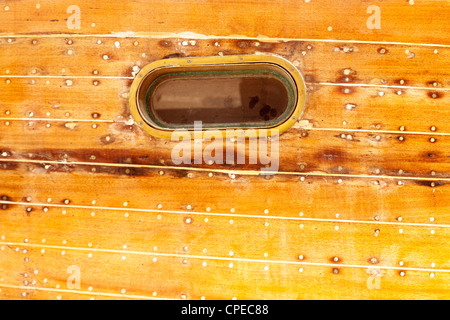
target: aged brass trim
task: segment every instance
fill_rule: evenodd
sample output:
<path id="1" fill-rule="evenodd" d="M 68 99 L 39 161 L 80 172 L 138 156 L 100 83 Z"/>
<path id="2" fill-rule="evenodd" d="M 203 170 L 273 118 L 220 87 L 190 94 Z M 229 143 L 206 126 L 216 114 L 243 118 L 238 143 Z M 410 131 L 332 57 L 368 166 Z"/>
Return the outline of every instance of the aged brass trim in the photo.
<path id="1" fill-rule="evenodd" d="M 305 83 L 299 71 L 287 60 L 278 56 L 257 54 L 257 55 L 175 58 L 165 59 L 156 61 L 146 66 L 138 73 L 133 82 L 130 90 L 129 99 L 131 114 L 138 125 L 145 131 L 156 137 L 170 138 L 175 129 L 184 129 L 189 131 L 193 138 L 193 126 L 188 124 L 171 124 L 162 120 L 150 104 L 151 96 L 157 89 L 161 82 L 169 76 L 197 77 L 199 76 L 220 77 L 224 75 L 228 77 L 248 75 L 267 74 L 282 83 L 286 91 L 288 101 L 285 109 L 281 115 L 271 121 L 264 122 L 220 123 L 212 123 L 203 125 L 202 132 L 209 129 L 223 130 L 230 129 L 249 129 L 254 136 L 265 136 L 283 132 L 290 128 L 302 115 L 305 107 L 306 95 Z"/>

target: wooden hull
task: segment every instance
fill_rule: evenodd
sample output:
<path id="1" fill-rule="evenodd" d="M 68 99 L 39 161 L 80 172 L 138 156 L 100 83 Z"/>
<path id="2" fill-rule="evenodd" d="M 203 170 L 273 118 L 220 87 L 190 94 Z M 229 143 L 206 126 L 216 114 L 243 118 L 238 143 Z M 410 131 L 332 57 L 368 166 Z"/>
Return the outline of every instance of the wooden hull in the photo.
<path id="1" fill-rule="evenodd" d="M 67 1 L 32 2 L 20 0 L 2 2 L 0 26 L 0 290 L 0 299 L 418 299 L 450 299 L 450 162 L 449 81 L 450 67 L 450 6 L 448 1 L 290 1 L 137 1 L 79 2 L 81 29 L 68 29 Z M 202 164 L 174 165 L 170 156 L 176 142 L 148 135 L 133 121 L 128 103 L 130 86 L 137 71 L 153 61 L 169 57 L 247 55 L 262 53 L 273 54 L 289 60 L 302 74 L 307 86 L 306 108 L 301 119 L 280 136 L 278 174 L 263 176 L 258 165 Z M 368 6 L 375 5 L 381 9 L 381 29 L 368 29 Z"/>

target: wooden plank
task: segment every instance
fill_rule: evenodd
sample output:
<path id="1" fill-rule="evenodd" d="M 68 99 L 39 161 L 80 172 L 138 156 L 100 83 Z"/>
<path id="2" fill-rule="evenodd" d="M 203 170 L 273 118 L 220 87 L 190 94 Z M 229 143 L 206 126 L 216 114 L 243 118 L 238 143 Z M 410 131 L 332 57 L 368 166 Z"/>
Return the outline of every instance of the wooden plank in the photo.
<path id="1" fill-rule="evenodd" d="M 218 258 L 232 261 L 244 259 L 270 261 L 283 261 L 287 263 L 324 264 L 330 267 L 342 265 L 353 265 L 361 267 L 397 268 L 400 261 L 406 262 L 404 267 L 430 270 L 433 263 L 436 269 L 450 270 L 450 263 L 446 257 L 450 254 L 447 242 L 450 236 L 450 226 L 437 228 L 429 223 L 427 225 L 402 223 L 391 225 L 376 222 L 370 223 L 341 222 L 342 218 L 336 218 L 330 221 L 276 219 L 238 214 L 232 215 L 210 215 L 207 211 L 203 214 L 175 213 L 161 211 L 153 212 L 132 212 L 127 215 L 121 210 L 100 210 L 84 208 L 52 208 L 45 212 L 37 208 L 33 213 L 26 212 L 26 206 L 21 205 L 13 208 L 3 215 L 1 221 L 0 234 L 5 238 L 4 242 L 21 244 L 25 241 L 33 245 L 53 247 L 62 250 L 72 247 L 81 248 L 86 252 L 96 253 L 110 250 L 125 254 L 129 251 L 144 255 L 154 255 L 158 259 L 160 255 L 171 255 L 188 260 L 192 257 Z M 243 205 L 237 199 L 229 198 L 230 203 Z M 193 219 L 192 223 L 186 223 L 187 218 Z M 397 248 L 395 252 L 391 251 L 393 244 Z M 404 220 L 410 221 L 408 214 Z M 318 213 L 319 218 L 325 214 Z M 285 216 L 280 212 L 280 218 Z"/>
<path id="2" fill-rule="evenodd" d="M 342 1 L 218 0 L 193 1 L 139 0 L 90 4 L 83 0 L 77 4 L 81 11 L 81 29 L 68 29 L 67 0 L 39 4 L 18 0 L 0 5 L 0 181 L 0 295 L 2 299 L 434 299 L 450 298 L 450 267 L 448 243 L 450 232 L 450 126 L 446 110 L 449 103 L 450 3 L 443 0 Z M 279 174 L 268 176 L 260 175 L 261 164 L 191 165 L 175 166 L 170 155 L 176 143 L 146 135 L 129 117 L 128 94 L 133 77 L 139 68 L 163 57 L 256 54 L 261 52 L 279 55 L 291 61 L 302 72 L 307 83 L 308 100 L 303 118 L 280 137 Z M 368 29 L 369 6 L 381 8 L 381 29 Z M 70 265 L 81 270 L 81 287 L 73 289 L 67 285 Z M 235 152 L 248 155 L 250 147 Z M 380 289 L 370 287 L 379 281 Z"/>
<path id="3" fill-rule="evenodd" d="M 260 41 L 241 39 L 189 39 L 171 38 L 159 39 L 130 37 L 126 38 L 113 37 L 107 38 L 77 37 L 21 37 L 3 46 L 4 53 L 0 58 L 0 63 L 3 67 L 2 73 L 5 77 L 21 75 L 34 76 L 82 76 L 101 77 L 108 76 L 133 77 L 133 67 L 142 67 L 154 61 L 170 56 L 199 56 L 236 55 L 262 53 L 277 54 L 289 60 L 297 66 L 309 83 L 339 83 L 385 85 L 404 87 L 412 86 L 429 88 L 431 90 L 449 88 L 445 80 L 449 77 L 450 63 L 449 55 L 450 48 L 411 46 L 392 44 L 385 45 L 366 43 L 348 44 L 337 42 L 291 41 Z M 386 51 L 382 55 L 381 48 Z"/>
<path id="4" fill-rule="evenodd" d="M 410 176 L 433 178 L 433 172 L 442 178 L 449 178 L 450 164 L 447 160 L 450 147 L 450 136 L 435 137 L 433 143 L 427 135 L 411 135 L 370 132 L 347 132 L 338 130 L 332 131 L 308 131 L 292 129 L 280 136 L 279 149 L 279 170 L 308 173 L 321 172 L 341 174 L 390 175 Z M 180 142 L 156 138 L 142 132 L 135 125 L 131 126 L 124 123 L 104 123 L 93 128 L 91 123 L 79 123 L 63 122 L 47 127 L 44 121 L 30 121 L 12 121 L 0 138 L 0 145 L 3 152 L 7 152 L 2 162 L 12 158 L 47 161 L 58 160 L 106 163 L 169 165 L 173 165 L 171 155 L 173 148 Z M 223 157 L 224 164 L 218 166 L 231 170 L 248 169 L 259 170 L 261 165 L 250 165 L 247 157 L 250 151 L 239 148 L 235 151 L 240 154 L 246 153 L 245 164 L 239 166 L 227 164 Z M 213 168 L 204 158 L 202 163 L 194 166 Z M 234 146 L 235 142 L 228 142 L 229 147 L 223 146 L 224 158 L 226 149 Z M 201 154 L 194 154 L 194 148 L 191 147 L 192 156 L 200 160 Z M 203 143 L 202 148 L 208 147 L 209 143 Z M 245 147 L 252 149 L 251 144 L 247 143 Z M 96 162 L 90 159 L 95 156 Z"/>
<path id="5" fill-rule="evenodd" d="M 40 272 L 32 277 L 41 282 L 47 277 L 48 281 L 43 287 L 61 290 L 67 288 L 67 268 L 74 265 L 80 268 L 81 280 L 81 290 L 86 292 L 120 294 L 125 288 L 125 295 L 135 294 L 165 298 L 208 299 L 318 299 L 322 298 L 335 299 L 353 299 L 357 298 L 386 299 L 402 298 L 403 299 L 444 298 L 448 297 L 449 288 L 447 284 L 448 273 L 436 273 L 431 278 L 428 272 L 407 271 L 403 277 L 399 275 L 399 271 L 390 270 L 381 272 L 380 289 L 369 289 L 367 283 L 371 275 L 369 269 L 349 268 L 339 267 L 339 274 L 333 274 L 333 268 L 304 266 L 301 273 L 298 265 L 258 263 L 242 261 L 234 261 L 231 269 L 228 261 L 208 260 L 205 266 L 203 259 L 193 259 L 187 264 L 181 264 L 179 258 L 161 257 L 155 262 L 151 256 L 127 254 L 125 261 L 122 253 L 98 253 L 90 257 L 84 252 L 68 249 L 64 251 L 47 249 L 43 255 L 39 248 L 29 250 L 30 264 Z M 65 292 L 54 292 L 52 298 L 66 299 Z M 104 261 L 108 261 L 108 267 L 104 267 Z M 69 293 L 75 293 L 77 289 L 72 289 Z M 352 290 L 342 290 L 343 286 Z M 165 276 L 171 274 L 170 279 Z M 248 278 L 249 273 L 252 277 Z"/>
<path id="6" fill-rule="evenodd" d="M 362 2 L 358 0 L 334 1 L 318 0 L 307 2 L 300 1 L 264 0 L 229 1 L 225 2 L 216 0 L 204 1 L 200 7 L 197 1 L 192 0 L 180 2 L 165 1 L 161 0 L 124 2 L 115 0 L 93 7 L 86 1 L 77 2 L 80 9 L 80 29 L 68 29 L 67 20 L 71 14 L 66 11 L 72 3 L 65 1 L 42 3 L 38 10 L 35 3 L 22 0 L 6 4 L 2 8 L 2 20 L 0 26 L 0 32 L 9 34 L 16 33 L 35 33 L 38 28 L 40 33 L 106 34 L 131 32 L 135 34 L 147 34 L 191 32 L 205 35 L 228 36 L 237 34 L 252 37 L 293 38 L 345 39 L 375 41 L 418 42 L 448 44 L 449 27 L 446 21 L 450 19 L 447 0 L 431 0 L 416 1 L 413 6 L 404 0 Z M 381 25 L 379 29 L 369 29 L 366 24 L 371 14 L 366 12 L 370 5 L 379 6 L 381 13 Z M 120 19 L 116 18 L 119 12 Z"/>
<path id="7" fill-rule="evenodd" d="M 371 88 L 337 86 L 315 86 L 309 95 L 309 102 L 302 119 L 309 121 L 313 128 L 339 128 L 353 130 L 384 131 L 397 131 L 399 135 L 406 134 L 413 132 L 426 133 L 433 135 L 450 132 L 449 122 L 445 120 L 448 112 L 446 106 L 450 101 L 450 96 L 445 93 L 438 93 L 440 98 L 434 99 L 429 96 L 435 92 L 426 90 L 375 87 Z M 344 93 L 346 89 L 350 89 L 350 93 Z"/>
<path id="8" fill-rule="evenodd" d="M 326 219 L 336 223 L 347 220 L 373 223 L 380 222 L 404 224 L 412 223 L 444 225 L 449 223 L 450 216 L 446 208 L 450 205 L 449 184 L 433 188 L 416 183 L 406 183 L 402 186 L 398 186 L 397 182 L 387 179 L 347 179 L 341 184 L 337 183 L 338 178 L 316 177 L 309 177 L 304 181 L 288 176 L 275 176 L 270 180 L 256 176 L 237 176 L 233 179 L 224 174 L 210 175 L 208 171 L 202 172 L 192 172 L 191 176 L 183 175 L 173 170 L 165 170 L 163 176 L 156 170 L 137 175 L 71 172 L 45 172 L 32 166 L 19 166 L 13 171 L 0 170 L 3 182 L 0 191 L 0 195 L 16 203 L 24 203 L 20 206 L 24 212 L 28 208 L 41 214 L 45 207 L 60 213 L 75 208 L 98 210 L 112 208 L 133 214 L 134 211 L 170 213 L 174 211 L 183 215 L 191 213 L 196 215 L 210 212 L 232 217 L 236 214 L 278 220 L 277 217 L 289 217 L 301 224 L 305 221 L 320 219 Z M 14 208 L 13 203 L 5 209 Z M 280 198 L 288 200 L 279 203 Z"/>
<path id="9" fill-rule="evenodd" d="M 445 80 L 449 77 L 443 69 L 448 70 L 449 62 L 445 56 L 448 52 L 448 48 L 426 47 L 411 45 L 353 43 L 313 42 L 305 42 L 302 47 L 294 49 L 297 54 L 301 52 L 303 58 L 297 58 L 295 53 L 290 59 L 298 59 L 300 65 L 300 69 L 304 71 L 306 77 L 311 76 L 310 81 L 336 83 L 351 83 L 375 85 L 388 85 L 402 87 L 412 86 L 427 87 L 431 89 L 449 87 Z"/>
<path id="10" fill-rule="evenodd" d="M 4 237 L 0 237 L 2 244 L 0 244 L 0 289 L 2 289 L 1 296 L 6 298 L 9 294 L 8 290 L 1 287 L 2 284 L 7 283 L 21 286 L 25 285 L 24 281 L 32 274 L 32 270 L 27 269 L 27 262 L 25 262 L 25 258 L 27 257 L 28 249 L 15 247 L 4 243 L 5 235 L 2 236 Z M 1 231 L 4 231 L 3 226 Z M 1 220 L 3 222 L 3 216 Z"/>
<path id="11" fill-rule="evenodd" d="M 0 89 L 2 90 L 1 107 L 2 126 L 11 118 L 30 118 L 30 112 L 34 118 L 55 119 L 88 119 L 95 120 L 91 114 L 99 113 L 98 123 L 104 120 L 110 121 L 115 120 L 124 120 L 124 115 L 129 115 L 128 96 L 130 81 L 121 79 L 98 79 L 100 83 L 98 87 L 93 85 L 93 81 L 97 79 L 71 79 L 73 85 L 67 86 L 66 79 L 53 78 L 47 79 L 35 79 L 14 78 L 7 80 L 0 81 Z"/>
<path id="12" fill-rule="evenodd" d="M 142 297 L 135 297 L 130 295 L 93 293 L 88 291 L 86 292 L 79 290 L 69 290 L 65 289 L 63 290 L 51 288 L 47 288 L 27 286 L 13 286 L 5 284 L 4 286 L 0 285 L 0 289 L 3 294 L 2 296 L 2 300 L 109 300 L 131 300 L 142 299 Z"/>
<path id="13" fill-rule="evenodd" d="M 407 88 L 355 87 L 320 85 L 313 85 L 309 91 L 306 109 L 301 120 L 307 120 L 305 128 L 325 128 L 376 131 L 380 130 L 397 131 L 401 134 L 412 132 L 421 132 L 439 136 L 450 132 L 450 125 L 446 118 L 446 106 L 450 100 L 450 96 L 443 92 L 438 92 L 440 98 L 434 99 L 429 96 L 436 91 Z M 70 120 L 90 120 L 99 124 L 103 121 L 130 121 L 128 101 L 128 93 L 131 80 L 122 79 L 42 78 L 11 78 L 0 82 L 2 93 L 0 109 L 1 126 L 13 119 L 39 118 L 46 124 L 46 118 L 50 123 L 55 119 Z M 71 81 L 70 87 L 66 83 L 67 79 Z M 99 118 L 94 118 L 92 114 L 97 114 Z M 345 93 L 344 89 L 349 89 L 349 93 Z M 405 132 L 401 132 L 400 128 L 404 128 Z M 98 81 L 97 86 L 92 83 Z"/>

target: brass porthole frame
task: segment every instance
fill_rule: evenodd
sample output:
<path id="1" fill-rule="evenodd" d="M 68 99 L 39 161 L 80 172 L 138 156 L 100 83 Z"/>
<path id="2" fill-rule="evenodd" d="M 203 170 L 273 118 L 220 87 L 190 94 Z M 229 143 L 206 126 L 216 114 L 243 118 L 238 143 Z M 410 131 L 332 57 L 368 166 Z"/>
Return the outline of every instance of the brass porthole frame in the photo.
<path id="1" fill-rule="evenodd" d="M 170 69 L 177 68 L 202 67 L 206 70 L 210 67 L 220 67 L 226 65 L 240 66 L 239 64 L 245 65 L 258 63 L 271 64 L 283 69 L 292 77 L 291 81 L 295 84 L 296 94 L 296 99 L 295 104 L 289 117 L 282 122 L 271 127 L 241 127 L 203 128 L 202 137 L 207 129 L 224 131 L 228 129 L 252 129 L 247 132 L 247 137 L 262 137 L 284 132 L 294 125 L 303 114 L 306 104 L 306 89 L 305 82 L 302 75 L 292 63 L 281 57 L 273 55 L 263 54 L 255 55 L 223 56 L 194 57 L 180 58 L 172 58 L 155 61 L 142 68 L 133 81 L 129 94 L 129 102 L 131 114 L 137 124 L 145 131 L 153 136 L 170 139 L 173 132 L 178 129 L 171 129 L 159 128 L 146 121 L 140 111 L 138 103 L 138 93 L 142 86 L 144 80 L 157 71 L 164 71 L 164 68 Z M 190 134 L 191 138 L 194 138 L 194 130 L 191 128 L 185 128 Z M 198 132 L 195 137 L 198 138 Z"/>

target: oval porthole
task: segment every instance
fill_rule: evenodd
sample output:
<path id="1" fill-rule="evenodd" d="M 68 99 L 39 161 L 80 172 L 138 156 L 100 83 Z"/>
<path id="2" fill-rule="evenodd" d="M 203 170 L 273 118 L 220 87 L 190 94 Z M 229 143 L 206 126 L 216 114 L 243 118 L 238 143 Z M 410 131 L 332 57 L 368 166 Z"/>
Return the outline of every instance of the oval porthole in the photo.
<path id="1" fill-rule="evenodd" d="M 192 131 L 195 123 L 201 122 L 202 130 L 215 129 L 255 129 L 256 135 L 270 135 L 275 128 L 279 132 L 283 132 L 293 125 L 302 114 L 305 104 L 305 83 L 300 73 L 290 62 L 280 57 L 268 55 L 239 56 L 184 58 L 174 58 L 155 61 L 142 69 L 133 81 L 130 92 L 130 109 L 135 121 L 146 131 L 155 136 L 169 138 L 174 130 L 181 129 Z"/>

